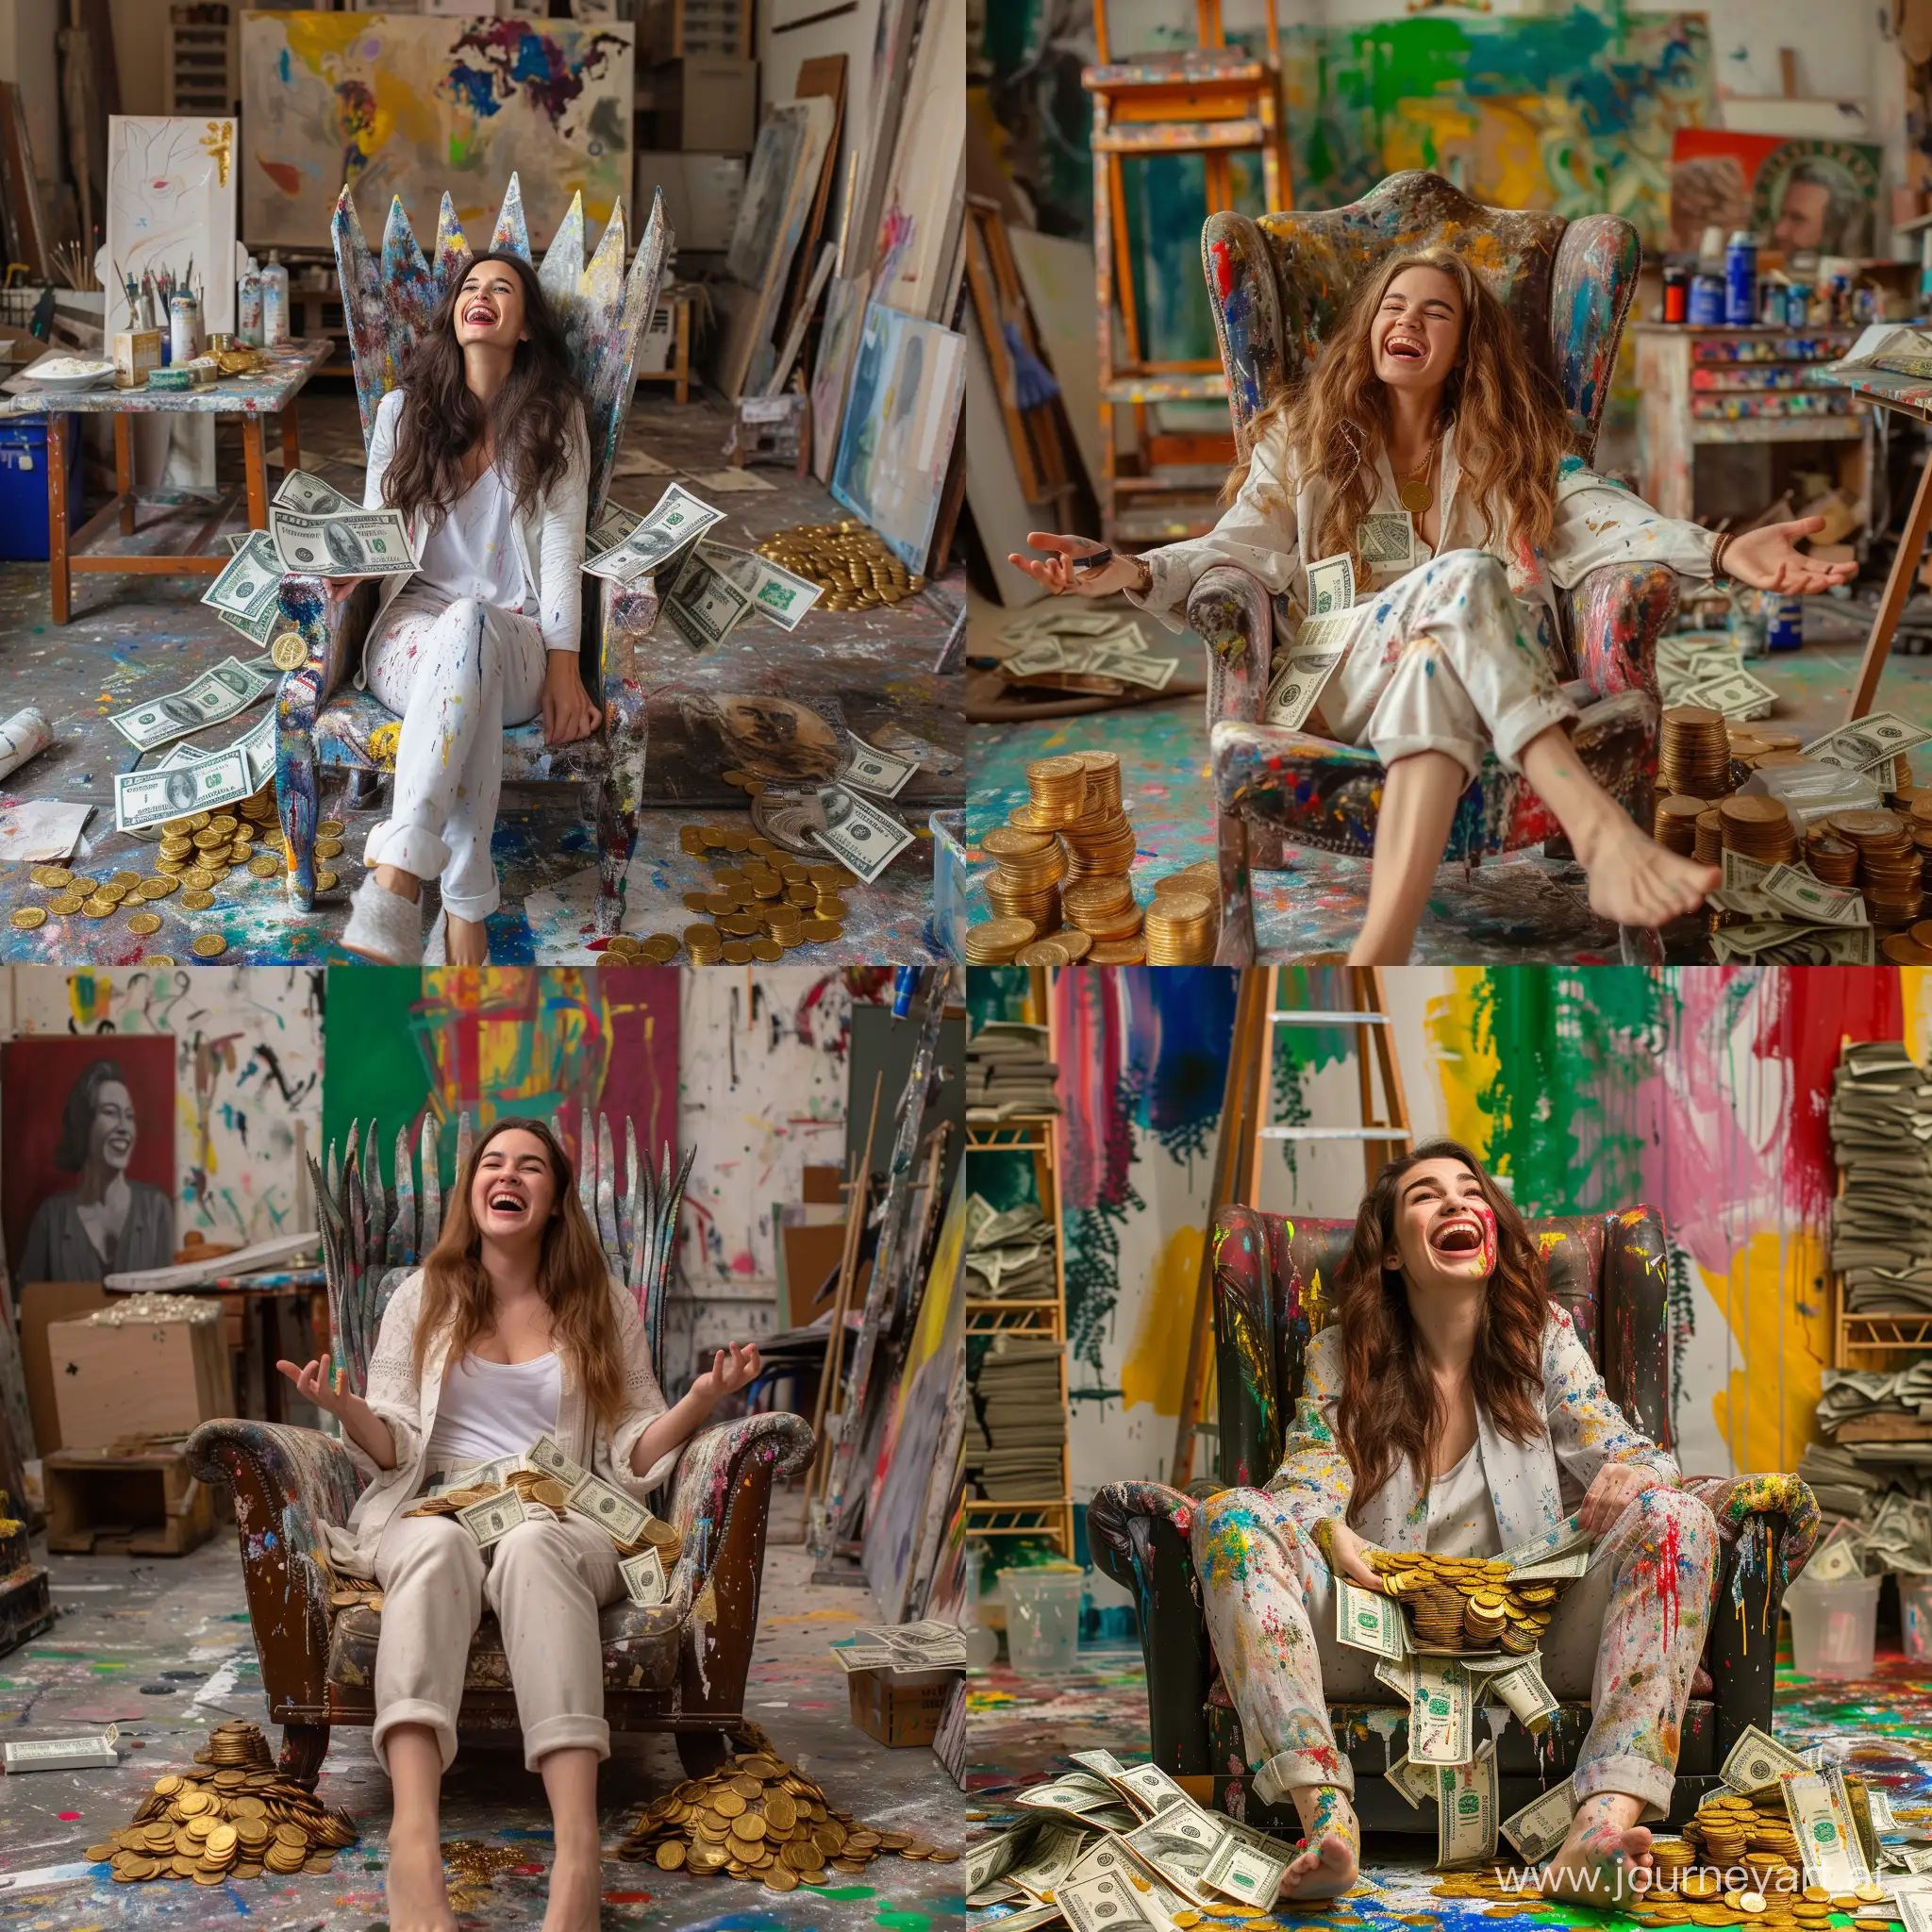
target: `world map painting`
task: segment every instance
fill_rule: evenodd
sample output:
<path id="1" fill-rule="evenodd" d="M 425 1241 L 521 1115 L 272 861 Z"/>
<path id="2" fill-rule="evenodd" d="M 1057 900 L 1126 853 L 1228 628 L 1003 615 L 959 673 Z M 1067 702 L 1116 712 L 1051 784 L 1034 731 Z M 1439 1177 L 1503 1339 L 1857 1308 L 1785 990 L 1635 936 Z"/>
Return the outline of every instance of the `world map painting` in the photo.
<path id="1" fill-rule="evenodd" d="M 324 232 L 344 182 L 351 186 L 365 230 L 379 235 L 392 193 L 413 206 L 451 193 L 461 223 L 488 233 L 511 172 L 520 173 L 532 245 L 541 251 L 579 191 L 590 221 L 601 224 L 630 186 L 635 29 L 629 25 L 375 13 L 250 12 L 242 23 L 242 234 L 251 248 L 308 244 Z"/>

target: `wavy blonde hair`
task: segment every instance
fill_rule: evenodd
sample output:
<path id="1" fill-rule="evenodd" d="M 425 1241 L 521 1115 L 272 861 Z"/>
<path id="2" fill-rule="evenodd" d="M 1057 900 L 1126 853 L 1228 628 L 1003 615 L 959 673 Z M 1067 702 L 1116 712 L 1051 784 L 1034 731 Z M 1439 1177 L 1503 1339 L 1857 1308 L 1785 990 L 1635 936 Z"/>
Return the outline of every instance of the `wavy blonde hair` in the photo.
<path id="1" fill-rule="evenodd" d="M 1285 430 L 1290 471 L 1304 485 L 1319 475 L 1330 488 L 1318 530 L 1304 535 L 1304 555 L 1321 557 L 1349 552 L 1359 581 L 1367 579 L 1356 535 L 1379 489 L 1374 459 L 1388 441 L 1391 421 L 1385 386 L 1374 371 L 1371 329 L 1392 280 L 1410 268 L 1431 268 L 1450 277 L 1460 292 L 1464 316 L 1460 356 L 1442 391 L 1439 422 L 1456 425 L 1459 488 L 1470 491 L 1484 517 L 1484 544 L 1511 530 L 1541 550 L 1554 529 L 1558 462 L 1575 447 L 1565 407 L 1553 377 L 1534 358 L 1505 308 L 1461 256 L 1436 250 L 1392 255 L 1357 284 L 1309 374 L 1261 408 L 1249 427 L 1251 452 L 1279 421 Z M 1246 481 L 1250 464 L 1237 464 L 1225 489 L 1231 498 Z M 1494 530 L 1497 510 L 1506 512 L 1505 533 Z"/>

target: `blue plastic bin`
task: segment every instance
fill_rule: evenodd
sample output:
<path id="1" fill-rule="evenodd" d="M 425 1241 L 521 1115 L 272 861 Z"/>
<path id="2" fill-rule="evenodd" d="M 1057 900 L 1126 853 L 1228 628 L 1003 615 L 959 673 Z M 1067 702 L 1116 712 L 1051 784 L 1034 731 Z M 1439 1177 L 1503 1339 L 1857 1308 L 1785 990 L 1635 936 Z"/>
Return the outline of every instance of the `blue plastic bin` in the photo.
<path id="1" fill-rule="evenodd" d="M 0 558 L 18 560 L 46 560 L 50 556 L 46 463 L 46 418 L 22 417 L 0 420 Z M 81 523 L 83 482 L 77 415 L 64 418 L 67 431 L 65 449 L 68 482 L 68 516 L 70 528 Z"/>

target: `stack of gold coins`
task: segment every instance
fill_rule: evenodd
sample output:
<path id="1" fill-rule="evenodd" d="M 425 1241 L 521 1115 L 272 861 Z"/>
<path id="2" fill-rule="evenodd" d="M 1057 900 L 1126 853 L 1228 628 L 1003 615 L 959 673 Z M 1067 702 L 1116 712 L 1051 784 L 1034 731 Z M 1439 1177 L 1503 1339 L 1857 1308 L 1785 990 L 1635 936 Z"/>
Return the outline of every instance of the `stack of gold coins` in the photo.
<path id="1" fill-rule="evenodd" d="M 1704 800 L 1686 793 L 1678 793 L 1658 799 L 1654 817 L 1654 836 L 1657 843 L 1685 856 L 1690 856 L 1694 852 L 1697 819 L 1707 808 Z"/>
<path id="2" fill-rule="evenodd" d="M 795 525 L 774 532 L 757 544 L 758 553 L 787 570 L 816 584 L 825 592 L 822 608 L 834 610 L 891 606 L 924 589 L 926 578 L 911 570 L 862 522 L 848 520 L 837 524 Z"/>
<path id="3" fill-rule="evenodd" d="M 989 901 L 999 917 L 1027 919 L 1037 933 L 1049 933 L 1060 924 L 1060 882 L 1067 871 L 1067 858 L 1060 841 L 1052 833 L 1000 826 L 987 834 L 981 848 L 998 862 L 986 886 Z"/>
<path id="4" fill-rule="evenodd" d="M 1119 754 L 1108 751 L 1085 751 L 1077 755 L 1086 768 L 1088 775 L 1086 801 L 1089 809 L 1117 814 L 1124 809 Z"/>
<path id="5" fill-rule="evenodd" d="M 1720 864 L 1723 846 L 1722 821 L 1718 810 L 1714 807 L 1699 814 L 1695 822 L 1695 837 L 1692 856 L 1700 864 Z"/>
<path id="6" fill-rule="evenodd" d="M 332 1870 L 332 1853 L 354 1842 L 358 1832 L 345 1812 L 328 1810 L 302 1786 L 277 1773 L 258 1726 L 235 1720 L 213 1730 L 195 1762 L 209 1769 L 166 1774 L 158 1777 L 129 1825 L 87 1851 L 91 1859 L 110 1859 L 113 1878 L 120 1884 L 177 1876 L 209 1888 L 231 1879 Z"/>
<path id="7" fill-rule="evenodd" d="M 1088 956 L 1092 944 L 1091 936 L 1076 928 L 1062 928 L 1045 937 L 1029 941 L 1013 956 L 1013 963 L 1024 966 L 1058 967 L 1078 963 Z"/>
<path id="8" fill-rule="evenodd" d="M 1026 766 L 1032 829 L 1058 829 L 1080 818 L 1086 810 L 1087 767 L 1079 756 L 1058 756 L 1036 760 Z"/>
<path id="9" fill-rule="evenodd" d="M 1092 876 L 1068 886 L 1061 897 L 1068 923 L 1089 933 L 1096 942 L 1122 941 L 1140 933 L 1144 915 L 1133 893 L 1131 880 L 1124 874 Z"/>
<path id="10" fill-rule="evenodd" d="M 1769 797 L 1733 796 L 1725 799 L 1719 808 L 1724 848 L 1769 863 L 1790 863 L 1797 855 L 1797 832 L 1788 809 L 1782 802 Z"/>
<path id="11" fill-rule="evenodd" d="M 1418 1642 L 1434 1648 L 1464 1648 L 1466 1600 L 1451 1584 L 1436 1582 L 1417 1590 L 1407 1600 Z"/>
<path id="12" fill-rule="evenodd" d="M 1068 853 L 1068 877 L 1074 880 L 1101 876 L 1125 876 L 1130 873 L 1136 852 L 1136 839 L 1131 822 L 1120 808 L 1091 809 L 1063 827 L 1060 834 Z"/>
<path id="13" fill-rule="evenodd" d="M 1464 1613 L 1464 1633 L 1476 1649 L 1487 1649 L 1496 1646 L 1507 1626 L 1504 1596 L 1499 1591 L 1483 1590 L 1467 1596 Z"/>
<path id="14" fill-rule="evenodd" d="M 681 1870 L 700 1878 L 725 1874 L 779 1891 L 837 1883 L 834 1874 L 857 1874 L 886 1852 L 922 1862 L 952 1863 L 959 1855 L 909 1833 L 875 1829 L 856 1822 L 851 1812 L 830 1807 L 824 1789 L 768 1750 L 741 1756 L 702 1779 L 687 1779 L 646 1806 L 616 1856 L 631 1862 L 649 1860 L 665 1874 Z"/>
<path id="15" fill-rule="evenodd" d="M 1804 861 L 1816 877 L 1824 883 L 1845 886 L 1854 884 L 1857 878 L 1858 857 L 1857 849 L 1852 842 L 1824 827 L 1813 827 L 1806 834 Z"/>
<path id="16" fill-rule="evenodd" d="M 969 927 L 965 939 L 965 953 L 968 963 L 985 965 L 1012 963 L 1018 951 L 1035 939 L 1035 928 L 1028 920 L 1014 918 L 995 918 Z"/>
<path id="17" fill-rule="evenodd" d="M 1909 820 L 1889 810 L 1840 812 L 1827 821 L 1831 830 L 1848 839 L 1858 854 L 1857 882 L 1862 889 L 1874 924 L 1903 927 L 1919 920 L 1924 906 L 1924 873 L 1923 853 L 1916 843 Z"/>
<path id="18" fill-rule="evenodd" d="M 1677 1879 L 1693 1866 L 1697 1856 L 1695 1848 L 1681 1836 L 1653 1838 L 1652 1852 L 1658 1885 L 1667 1890 L 1674 1890 Z"/>
<path id="19" fill-rule="evenodd" d="M 641 937 L 620 933 L 610 937 L 604 944 L 604 963 L 632 964 L 666 964 L 675 958 L 683 942 L 678 936 L 661 933 Z"/>
<path id="20" fill-rule="evenodd" d="M 1667 794 L 1689 794 L 1712 801 L 1725 795 L 1731 789 L 1729 741 L 1724 713 L 1706 707 L 1679 706 L 1663 710 L 1657 779 L 1658 789 Z"/>
<path id="21" fill-rule="evenodd" d="M 1214 903 L 1204 894 L 1157 891 L 1144 915 L 1145 960 L 1148 965 L 1212 964 L 1217 936 Z"/>
<path id="22" fill-rule="evenodd" d="M 720 963 L 722 958 L 723 937 L 715 924 L 701 923 L 684 928 L 682 938 L 690 964 L 707 966 Z"/>

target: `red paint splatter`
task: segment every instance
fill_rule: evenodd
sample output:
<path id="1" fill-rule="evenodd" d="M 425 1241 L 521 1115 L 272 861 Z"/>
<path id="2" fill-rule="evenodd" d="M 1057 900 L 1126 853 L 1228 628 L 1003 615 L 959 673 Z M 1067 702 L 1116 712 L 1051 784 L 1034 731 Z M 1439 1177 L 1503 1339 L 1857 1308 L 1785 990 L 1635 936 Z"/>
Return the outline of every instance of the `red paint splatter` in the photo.
<path id="1" fill-rule="evenodd" d="M 258 156 L 256 159 L 257 164 L 282 192 L 292 198 L 301 192 L 302 176 L 299 169 L 291 163 L 270 160 Z"/>
<path id="2" fill-rule="evenodd" d="M 1226 243 L 1223 241 L 1217 240 L 1210 244 L 1209 254 L 1213 263 L 1217 293 L 1224 301 L 1230 296 L 1234 284 L 1234 274 Z"/>
<path id="3" fill-rule="evenodd" d="M 1674 1636 L 1679 1617 L 1678 1568 L 1680 1554 L 1677 1522 L 1674 1515 L 1665 1514 L 1657 1553 L 1650 1560 L 1656 1589 L 1664 1607 L 1664 1643 L 1668 1647 Z"/>
<path id="4" fill-rule="evenodd" d="M 607 1891 L 602 1894 L 603 1901 L 607 1903 L 624 1904 L 651 1902 L 654 1895 L 647 1891 Z"/>
<path id="5" fill-rule="evenodd" d="M 71 1822 L 78 1820 L 82 1815 L 78 1810 L 67 1810 L 57 1814 L 59 1819 L 64 1822 Z"/>

